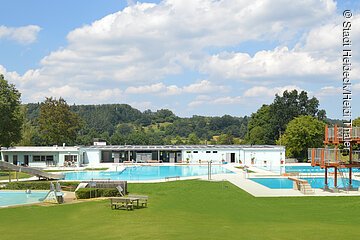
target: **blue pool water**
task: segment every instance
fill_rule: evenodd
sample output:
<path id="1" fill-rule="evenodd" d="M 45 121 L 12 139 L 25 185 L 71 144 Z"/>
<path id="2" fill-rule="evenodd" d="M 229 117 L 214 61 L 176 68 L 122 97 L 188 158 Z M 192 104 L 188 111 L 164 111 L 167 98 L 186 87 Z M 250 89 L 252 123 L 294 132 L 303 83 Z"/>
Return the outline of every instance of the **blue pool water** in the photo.
<path id="1" fill-rule="evenodd" d="M 314 167 L 310 166 L 285 166 L 285 171 L 286 173 L 293 172 L 310 173 L 324 173 L 325 171 L 326 170 L 322 169 L 318 166 Z M 358 168 L 353 168 L 352 171 L 355 172 L 360 172 L 360 169 Z M 341 169 L 342 172 L 348 172 L 348 169 L 344 168 L 346 169 Z M 330 172 L 333 172 L 333 168 L 327 170 Z"/>
<path id="2" fill-rule="evenodd" d="M 42 201 L 44 199 L 48 192 L 46 191 L 34 191 L 30 194 L 26 194 L 25 191 L 0 191 L 0 207 L 11 206 L 25 204 L 37 203 Z"/>
<path id="3" fill-rule="evenodd" d="M 249 180 L 251 180 L 267 187 L 273 189 L 292 189 L 293 187 L 293 181 L 292 181 L 287 178 L 252 178 Z M 325 179 L 323 178 L 301 178 L 308 181 L 312 188 L 323 188 L 325 184 Z M 338 178 L 338 187 L 342 188 L 344 185 L 344 182 L 346 187 L 348 184 L 348 179 L 344 179 L 344 181 L 340 178 Z M 333 178 L 328 178 L 328 185 L 330 188 L 334 187 L 334 182 Z M 352 182 L 353 187 L 358 187 L 360 186 L 360 182 L 356 180 L 353 180 L 353 184 Z"/>
<path id="4" fill-rule="evenodd" d="M 323 173 L 326 171 L 318 166 L 314 167 L 310 166 L 257 166 L 258 168 L 270 171 L 277 173 L 289 173 L 293 172 L 306 173 Z M 360 172 L 360 169 L 358 168 L 352 168 L 353 172 Z M 348 172 L 348 169 L 344 168 L 346 169 L 341 169 L 342 172 Z M 333 168 L 329 168 L 331 169 L 328 169 L 328 172 L 333 172 Z"/>
<path id="5" fill-rule="evenodd" d="M 208 175 L 208 166 L 136 166 L 134 167 L 127 167 L 124 171 L 120 172 L 112 171 L 90 171 L 68 172 L 65 173 L 65 180 L 84 180 L 99 179 L 122 180 L 131 180 L 135 181 L 144 180 L 152 180 L 163 179 L 166 177 L 171 177 L 178 176 L 183 177 Z M 220 166 L 216 165 L 212 167 L 212 174 L 225 173 L 232 173 L 232 172 Z"/>

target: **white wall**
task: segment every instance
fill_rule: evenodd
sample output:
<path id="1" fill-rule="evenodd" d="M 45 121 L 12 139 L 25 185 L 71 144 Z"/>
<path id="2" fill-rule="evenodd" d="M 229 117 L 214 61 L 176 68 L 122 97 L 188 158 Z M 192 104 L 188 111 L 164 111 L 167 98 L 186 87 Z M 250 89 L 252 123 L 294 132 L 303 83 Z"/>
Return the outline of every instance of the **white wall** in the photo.
<path id="1" fill-rule="evenodd" d="M 233 153 L 235 154 L 235 162 L 238 163 L 239 161 L 240 149 L 229 149 L 225 150 L 219 149 L 194 149 L 190 150 L 183 150 L 182 153 L 182 161 L 187 161 L 188 158 L 190 163 L 199 163 L 199 160 L 204 161 L 209 161 L 211 160 L 216 163 L 221 163 L 223 159 L 225 161 L 230 162 L 230 154 Z M 211 151 L 208 154 L 207 151 Z M 213 152 L 215 151 L 216 153 Z"/>
<path id="2" fill-rule="evenodd" d="M 85 155 L 83 161 L 84 164 L 95 165 L 99 164 L 101 159 L 101 152 L 100 150 L 92 149 L 84 149 L 85 153 Z"/>
<path id="3" fill-rule="evenodd" d="M 266 167 L 278 166 L 282 163 L 280 162 L 285 160 L 285 149 L 279 148 L 271 148 L 259 149 L 254 148 L 250 149 L 243 149 L 241 153 L 241 161 L 246 165 L 250 165 Z"/>

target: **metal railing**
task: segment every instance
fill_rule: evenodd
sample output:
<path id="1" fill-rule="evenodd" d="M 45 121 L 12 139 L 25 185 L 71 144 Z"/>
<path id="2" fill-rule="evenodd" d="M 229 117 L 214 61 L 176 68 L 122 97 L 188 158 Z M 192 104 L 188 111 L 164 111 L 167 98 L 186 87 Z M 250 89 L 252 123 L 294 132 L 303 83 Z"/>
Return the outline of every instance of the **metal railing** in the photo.
<path id="1" fill-rule="evenodd" d="M 327 139 L 326 140 L 330 141 L 334 141 L 338 140 L 341 141 L 345 139 L 347 138 L 345 137 L 343 137 L 349 134 L 351 139 L 360 139 L 360 127 L 352 127 L 351 129 L 340 127 L 334 127 L 332 128 L 328 128 L 327 133 Z"/>
<path id="2" fill-rule="evenodd" d="M 350 159 L 350 155 L 348 151 L 346 150 L 339 149 L 323 148 L 312 148 L 308 149 L 308 160 L 310 160 L 313 164 L 318 165 L 324 166 L 327 165 L 334 163 L 349 163 Z M 360 161 L 360 151 L 353 151 L 352 154 L 352 161 Z"/>

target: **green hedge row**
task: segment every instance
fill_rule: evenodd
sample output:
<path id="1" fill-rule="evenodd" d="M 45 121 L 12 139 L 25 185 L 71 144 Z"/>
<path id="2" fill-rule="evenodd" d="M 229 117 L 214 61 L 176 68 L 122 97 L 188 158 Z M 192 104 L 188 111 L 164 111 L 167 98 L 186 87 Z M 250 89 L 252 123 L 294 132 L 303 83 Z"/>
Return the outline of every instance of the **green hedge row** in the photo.
<path id="1" fill-rule="evenodd" d="M 75 192 L 77 198 L 80 199 L 85 199 L 97 197 L 111 197 L 120 196 L 120 195 L 117 189 L 115 188 L 102 189 L 96 188 L 82 188 Z"/>
<path id="2" fill-rule="evenodd" d="M 3 189 L 16 190 L 24 190 L 28 189 L 35 190 L 49 190 L 50 188 L 50 181 L 27 181 L 25 182 L 14 182 L 6 183 Z M 66 186 L 69 188 L 66 190 L 74 191 L 77 186 L 80 183 L 76 182 L 61 182 L 60 185 L 62 186 Z M 53 182 L 54 184 L 56 183 L 54 182 Z"/>

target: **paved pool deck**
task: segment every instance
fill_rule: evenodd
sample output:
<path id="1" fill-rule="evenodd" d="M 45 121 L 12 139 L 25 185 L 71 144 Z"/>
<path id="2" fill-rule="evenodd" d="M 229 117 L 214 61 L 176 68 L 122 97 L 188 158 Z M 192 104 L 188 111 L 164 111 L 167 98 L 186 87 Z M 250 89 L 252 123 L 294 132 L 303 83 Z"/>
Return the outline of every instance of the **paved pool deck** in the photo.
<path id="1" fill-rule="evenodd" d="M 344 191 L 336 193 L 325 191 L 321 189 L 314 189 L 315 193 L 313 194 L 304 194 L 297 190 L 291 189 L 271 189 L 253 181 L 247 178 L 252 177 L 281 177 L 273 173 L 267 171 L 254 168 L 249 169 L 257 172 L 248 174 L 232 165 L 227 165 L 226 168 L 236 173 L 234 174 L 217 174 L 212 176 L 211 181 L 228 181 L 238 187 L 242 189 L 250 194 L 255 197 L 303 197 L 326 196 L 360 196 L 360 191 Z M 201 178 L 204 180 L 208 180 L 207 176 Z"/>

